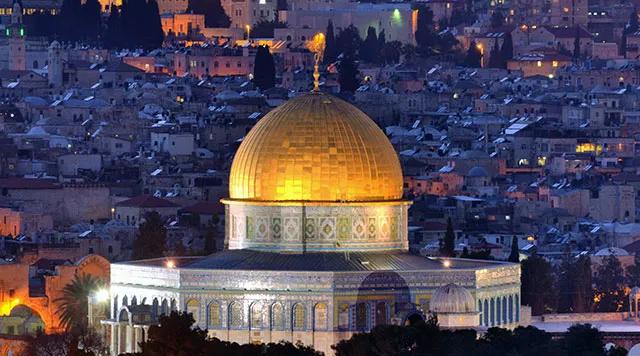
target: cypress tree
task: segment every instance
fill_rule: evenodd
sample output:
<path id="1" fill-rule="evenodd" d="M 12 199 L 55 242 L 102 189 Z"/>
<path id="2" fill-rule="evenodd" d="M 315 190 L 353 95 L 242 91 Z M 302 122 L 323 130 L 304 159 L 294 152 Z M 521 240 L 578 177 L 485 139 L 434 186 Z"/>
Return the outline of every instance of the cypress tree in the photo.
<path id="1" fill-rule="evenodd" d="M 258 46 L 254 66 L 254 76 L 253 81 L 260 90 L 266 90 L 275 86 L 275 66 L 272 54 L 270 52 L 268 46 Z"/>
<path id="2" fill-rule="evenodd" d="M 325 46 L 324 57 L 323 59 L 325 63 L 332 63 L 336 61 L 337 57 L 337 52 L 335 36 L 334 32 L 333 21 L 329 20 L 327 27 L 325 38 Z"/>
<path id="3" fill-rule="evenodd" d="M 86 0 L 84 4 L 81 7 L 81 16 L 79 21 L 82 25 L 82 33 L 83 39 L 89 43 L 97 43 L 99 35 L 101 28 L 101 6 L 98 0 Z"/>
<path id="4" fill-rule="evenodd" d="M 140 259 L 145 259 L 162 257 L 164 253 L 166 244 L 166 229 L 159 214 L 154 211 L 145 214 L 145 221 L 139 226 L 137 237 L 134 241 L 133 244 L 132 258 L 135 260 Z"/>
<path id="5" fill-rule="evenodd" d="M 82 9 L 81 0 L 63 0 L 60 10 L 60 16 L 59 14 L 60 36 L 62 41 L 69 42 L 75 42 L 79 40 L 82 33 L 82 24 L 81 20 L 82 16 Z"/>
<path id="6" fill-rule="evenodd" d="M 482 55 L 480 51 L 477 47 L 477 45 L 475 41 L 471 41 L 470 45 L 465 58 L 464 61 L 464 65 L 468 67 L 477 67 L 475 68 L 481 67 L 481 65 Z"/>
<path id="7" fill-rule="evenodd" d="M 518 263 L 520 262 L 519 253 L 518 240 L 516 236 L 514 235 L 512 239 L 511 246 L 511 251 L 509 256 L 508 259 L 509 262 Z"/>
<path id="8" fill-rule="evenodd" d="M 365 40 L 362 45 L 360 52 L 360 59 L 366 62 L 371 63 L 378 57 L 378 40 L 375 28 L 369 25 L 367 32 L 367 36 Z"/>
<path id="9" fill-rule="evenodd" d="M 187 8 L 187 13 L 201 14 L 205 16 L 205 27 L 221 27 L 228 28 L 231 23 L 229 16 L 227 15 L 222 6 L 220 0 L 189 0 Z"/>
<path id="10" fill-rule="evenodd" d="M 354 60 L 352 56 L 344 54 L 338 65 L 338 81 L 340 85 L 340 91 L 353 93 L 359 86 L 357 63 Z"/>
<path id="11" fill-rule="evenodd" d="M 494 46 L 492 48 L 490 52 L 489 65 L 490 68 L 502 68 L 503 66 L 502 53 L 501 53 L 497 38 L 495 38 Z"/>
<path id="12" fill-rule="evenodd" d="M 456 240 L 455 232 L 453 228 L 452 221 L 450 217 L 447 220 L 447 226 L 441 249 L 441 255 L 447 257 L 455 257 L 455 238 Z"/>
<path id="13" fill-rule="evenodd" d="M 433 12 L 428 7 L 422 6 L 417 9 L 418 13 L 417 20 L 417 26 L 415 34 L 415 38 L 419 53 L 424 57 L 431 55 L 437 43 L 437 37 L 433 29 Z"/>
<path id="14" fill-rule="evenodd" d="M 505 35 L 501 49 L 501 58 L 503 61 L 503 67 L 506 68 L 507 61 L 512 59 L 513 57 L 513 43 L 512 39 L 511 32 L 507 31 Z"/>
<path id="15" fill-rule="evenodd" d="M 107 22 L 107 24 L 103 39 L 104 46 L 109 49 L 119 49 L 123 47 L 122 30 L 122 22 L 120 14 L 120 10 L 114 6 L 112 6 Z"/>
<path id="16" fill-rule="evenodd" d="M 146 7 L 146 35 L 145 42 L 142 47 L 149 50 L 159 48 L 161 47 L 164 39 L 164 33 L 161 22 L 158 4 L 155 0 L 148 0 Z"/>

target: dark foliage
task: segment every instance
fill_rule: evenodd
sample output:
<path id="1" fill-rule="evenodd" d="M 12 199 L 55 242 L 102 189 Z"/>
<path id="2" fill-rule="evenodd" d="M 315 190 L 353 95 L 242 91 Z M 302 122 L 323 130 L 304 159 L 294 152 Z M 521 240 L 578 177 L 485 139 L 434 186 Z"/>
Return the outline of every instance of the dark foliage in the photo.
<path id="1" fill-rule="evenodd" d="M 275 86 L 275 76 L 276 74 L 274 60 L 268 46 L 258 46 L 254 66 L 254 75 L 253 82 L 262 90 L 266 90 Z"/>
<path id="2" fill-rule="evenodd" d="M 225 12 L 221 4 L 220 0 L 189 0 L 187 11 L 196 14 L 201 14 L 205 16 L 205 27 L 221 27 L 228 28 L 231 23 L 229 16 Z"/>
<path id="3" fill-rule="evenodd" d="M 166 245 L 166 230 L 160 216 L 156 211 L 145 214 L 145 221 L 140 225 L 137 237 L 134 241 L 133 246 L 133 254 L 132 256 L 133 260 L 155 258 L 162 257 L 165 251 Z"/>

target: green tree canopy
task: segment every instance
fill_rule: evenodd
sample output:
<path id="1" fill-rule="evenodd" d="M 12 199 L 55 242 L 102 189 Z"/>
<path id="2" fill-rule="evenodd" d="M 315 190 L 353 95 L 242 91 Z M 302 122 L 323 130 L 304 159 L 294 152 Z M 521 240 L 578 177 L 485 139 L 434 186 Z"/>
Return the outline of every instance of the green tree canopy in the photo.
<path id="1" fill-rule="evenodd" d="M 145 220 L 139 227 L 137 237 L 134 241 L 133 246 L 133 253 L 132 257 L 134 260 L 156 258 L 163 256 L 166 248 L 166 229 L 159 214 L 154 211 L 145 214 Z"/>

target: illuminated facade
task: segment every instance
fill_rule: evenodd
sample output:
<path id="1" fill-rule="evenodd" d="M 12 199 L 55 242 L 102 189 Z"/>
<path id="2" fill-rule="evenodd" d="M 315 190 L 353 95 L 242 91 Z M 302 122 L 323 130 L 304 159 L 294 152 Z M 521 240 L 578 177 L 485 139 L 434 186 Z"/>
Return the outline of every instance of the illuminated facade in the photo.
<path id="1" fill-rule="evenodd" d="M 137 343 L 145 339 L 148 327 L 157 321 L 157 316 L 174 309 L 191 312 L 198 326 L 208 330 L 209 336 L 240 343 L 289 341 L 303 343 L 332 355 L 331 345 L 381 324 L 405 324 L 436 309 L 450 327 L 516 326 L 520 321 L 520 265 L 500 262 L 432 259 L 407 253 L 407 213 L 410 203 L 402 199 L 402 174 L 396 154 L 384 134 L 366 115 L 346 102 L 325 94 L 312 93 L 292 99 L 263 118 L 244 139 L 234 159 L 230 176 L 230 198 L 222 201 L 226 206 L 226 250 L 206 257 L 150 260 L 113 264 L 111 271 L 112 318 L 102 322 L 109 325 L 112 354 L 137 350 Z M 431 306 L 431 297 L 438 291 L 438 297 Z"/>

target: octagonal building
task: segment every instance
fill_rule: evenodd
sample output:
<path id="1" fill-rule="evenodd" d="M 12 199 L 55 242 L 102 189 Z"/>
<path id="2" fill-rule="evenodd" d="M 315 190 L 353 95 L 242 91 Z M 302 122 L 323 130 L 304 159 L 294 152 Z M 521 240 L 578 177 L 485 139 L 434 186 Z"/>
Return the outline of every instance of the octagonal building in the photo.
<path id="1" fill-rule="evenodd" d="M 408 323 L 429 313 L 431 296 L 444 287 L 466 297 L 464 306 L 456 307 L 457 299 L 439 305 L 451 305 L 450 310 L 464 310 L 464 327 L 515 326 L 520 322 L 520 266 L 511 263 L 456 259 L 436 259 L 408 254 L 407 215 L 410 202 L 403 199 L 403 178 L 397 155 L 386 136 L 368 116 L 347 102 L 327 94 L 313 92 L 290 100 L 266 115 L 245 137 L 234 158 L 229 179 L 229 198 L 222 201 L 225 205 L 225 250 L 205 257 L 171 259 L 175 265 L 168 266 L 165 259 L 136 261 L 111 264 L 111 319 L 102 323 L 110 325 L 110 344 L 112 353 L 137 351 L 137 343 L 145 339 L 147 327 L 157 322 L 157 317 L 174 309 L 192 312 L 198 326 L 208 330 L 210 336 L 239 343 L 291 341 L 305 343 L 331 356 L 331 346 L 355 333 L 368 331 L 377 325 Z M 451 315 L 446 325 L 454 328 L 459 317 Z M 475 309 L 470 311 L 471 297 Z"/>

